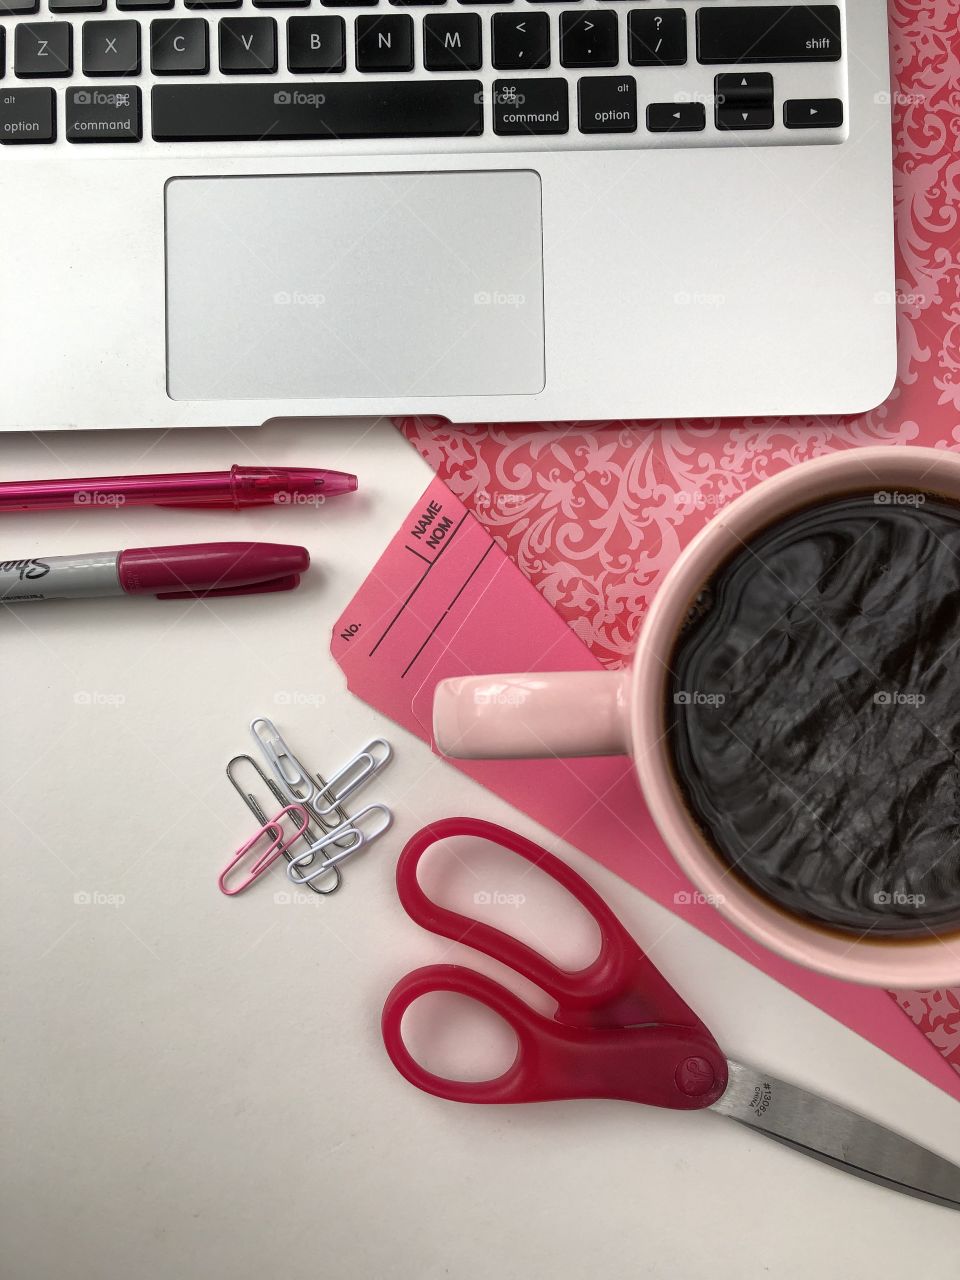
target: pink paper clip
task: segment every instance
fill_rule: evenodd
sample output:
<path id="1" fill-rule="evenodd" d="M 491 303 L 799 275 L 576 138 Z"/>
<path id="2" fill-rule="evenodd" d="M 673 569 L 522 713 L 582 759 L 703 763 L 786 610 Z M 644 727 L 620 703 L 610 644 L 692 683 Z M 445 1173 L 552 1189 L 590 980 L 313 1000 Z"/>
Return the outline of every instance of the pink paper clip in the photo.
<path id="1" fill-rule="evenodd" d="M 225 895 L 232 896 L 248 888 L 257 878 L 263 874 L 284 851 L 285 845 L 299 839 L 305 831 L 309 821 L 306 811 L 300 805 L 292 804 L 283 808 L 240 847 L 218 877 L 219 888 Z M 270 840 L 267 849 L 259 855 L 246 877 L 236 887 L 228 888 L 225 883 L 228 876 L 247 855 L 264 839 Z M 288 837 L 284 836 L 282 822 L 289 815 L 297 829 Z"/>

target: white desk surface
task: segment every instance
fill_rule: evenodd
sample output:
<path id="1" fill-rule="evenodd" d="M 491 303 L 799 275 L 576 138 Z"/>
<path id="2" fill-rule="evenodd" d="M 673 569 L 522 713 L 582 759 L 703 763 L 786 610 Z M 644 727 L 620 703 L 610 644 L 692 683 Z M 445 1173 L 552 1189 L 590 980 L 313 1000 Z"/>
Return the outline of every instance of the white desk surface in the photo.
<path id="1" fill-rule="evenodd" d="M 4 1280 L 256 1280 L 262 1277 L 396 1280 L 662 1277 L 666 1280 L 837 1280 L 881 1275 L 956 1280 L 960 1216 L 838 1173 L 710 1114 L 676 1114 L 605 1101 L 502 1108 L 456 1106 L 416 1092 L 395 1073 L 380 1044 L 379 1011 L 392 982 L 416 964 L 459 959 L 510 980 L 509 973 L 417 928 L 398 907 L 392 868 L 404 840 L 427 820 L 463 812 L 507 824 L 559 851 L 601 891 L 731 1055 L 835 1096 L 960 1162 L 960 1113 L 954 1101 L 508 807 L 349 695 L 327 648 L 332 624 L 431 476 L 427 467 L 388 423 L 271 424 L 257 433 L 69 434 L 4 439 L 5 478 L 222 468 L 236 461 L 323 465 L 358 472 L 362 491 L 323 507 L 227 513 L 91 510 L 5 517 L 2 559 L 163 543 L 250 538 L 307 544 L 315 566 L 298 592 L 204 604 L 137 599 L 27 604 L 3 618 L 2 849 L 2 1223 Z M 217 872 L 251 827 L 223 772 L 228 757 L 249 747 L 247 723 L 254 714 L 272 715 L 310 764 L 327 770 L 370 735 L 387 734 L 397 758 L 369 795 L 396 808 L 395 830 L 346 868 L 343 891 L 327 900 L 280 902 L 289 886 L 281 866 L 247 894 L 229 900 L 216 891 Z M 84 893 L 123 901 L 75 902 Z"/>

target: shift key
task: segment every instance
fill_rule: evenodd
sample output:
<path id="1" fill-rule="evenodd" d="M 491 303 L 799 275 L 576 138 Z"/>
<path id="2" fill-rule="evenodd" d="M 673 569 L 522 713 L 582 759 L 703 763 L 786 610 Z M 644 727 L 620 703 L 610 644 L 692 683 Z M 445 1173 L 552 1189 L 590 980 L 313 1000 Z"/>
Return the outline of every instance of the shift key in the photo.
<path id="1" fill-rule="evenodd" d="M 0 144 L 47 143 L 54 142 L 56 135 L 56 117 L 54 89 L 38 87 L 21 88 L 0 88 Z"/>
<path id="2" fill-rule="evenodd" d="M 706 64 L 738 64 L 816 61 L 835 61 L 841 58 L 841 14 L 837 5 L 801 5 L 781 6 L 763 5 L 746 7 L 699 8 L 697 12 L 697 55 L 700 62 Z"/>

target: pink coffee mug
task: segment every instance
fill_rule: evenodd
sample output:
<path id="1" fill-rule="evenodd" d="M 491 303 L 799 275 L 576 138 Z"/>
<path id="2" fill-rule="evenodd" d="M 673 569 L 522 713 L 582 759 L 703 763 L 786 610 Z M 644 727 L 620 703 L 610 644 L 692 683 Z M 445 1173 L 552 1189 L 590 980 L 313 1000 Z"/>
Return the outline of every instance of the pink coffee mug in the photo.
<path id="1" fill-rule="evenodd" d="M 666 844 L 687 875 L 733 924 L 788 959 L 839 978 L 891 988 L 922 989 L 960 984 L 960 932 L 921 940 L 860 940 L 787 912 L 731 873 L 690 818 L 674 778 L 665 730 L 667 665 L 691 603 L 721 564 L 763 529 L 797 510 L 855 492 L 873 492 L 879 501 L 896 501 L 898 492 L 927 491 L 960 503 L 960 454 L 918 447 L 883 446 L 855 449 L 802 463 L 763 481 L 725 507 L 694 537 L 662 580 L 639 635 L 632 670 L 494 675 L 448 679 L 437 684 L 434 705 L 434 738 L 441 752 L 455 758 L 515 758 L 632 755 L 645 801 Z"/>

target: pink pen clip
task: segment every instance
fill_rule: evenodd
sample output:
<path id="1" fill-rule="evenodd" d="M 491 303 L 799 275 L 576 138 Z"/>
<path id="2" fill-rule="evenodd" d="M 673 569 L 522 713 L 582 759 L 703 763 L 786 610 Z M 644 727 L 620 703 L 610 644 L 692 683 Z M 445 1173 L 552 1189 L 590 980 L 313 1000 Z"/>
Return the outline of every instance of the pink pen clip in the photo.
<path id="1" fill-rule="evenodd" d="M 229 863 L 225 866 L 218 879 L 219 888 L 225 895 L 232 896 L 245 890 L 270 867 L 275 860 L 283 853 L 287 843 L 292 843 L 302 836 L 309 822 L 308 814 L 300 805 L 292 804 L 283 808 L 271 819 L 260 827 L 237 851 Z M 258 857 L 244 880 L 235 887 L 228 888 L 225 883 L 228 876 L 246 856 L 253 851 L 259 842 L 266 838 L 270 841 L 268 848 Z M 285 840 L 282 823 L 284 818 L 289 815 L 298 829 Z"/>

